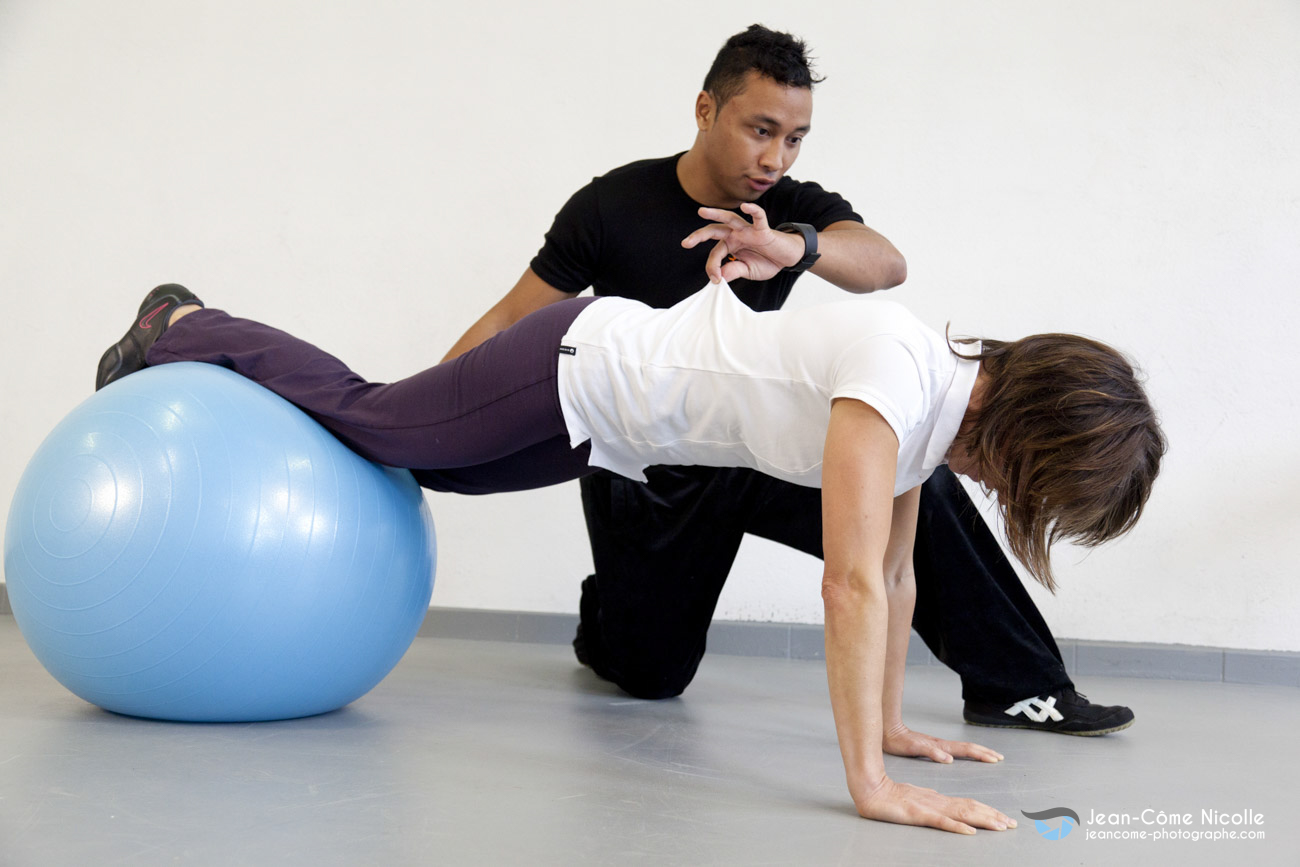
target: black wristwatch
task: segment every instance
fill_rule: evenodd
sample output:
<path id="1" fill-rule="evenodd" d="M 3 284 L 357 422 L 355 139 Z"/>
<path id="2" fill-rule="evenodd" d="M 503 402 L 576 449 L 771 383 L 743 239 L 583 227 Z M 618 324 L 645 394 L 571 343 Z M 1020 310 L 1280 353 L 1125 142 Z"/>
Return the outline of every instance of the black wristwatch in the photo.
<path id="1" fill-rule="evenodd" d="M 805 253 L 803 257 L 796 265 L 782 269 L 787 272 L 800 273 L 808 270 L 820 257 L 818 251 L 818 239 L 817 232 L 814 227 L 805 223 L 785 222 L 775 227 L 776 231 L 792 234 L 798 234 L 802 236 L 805 243 Z"/>

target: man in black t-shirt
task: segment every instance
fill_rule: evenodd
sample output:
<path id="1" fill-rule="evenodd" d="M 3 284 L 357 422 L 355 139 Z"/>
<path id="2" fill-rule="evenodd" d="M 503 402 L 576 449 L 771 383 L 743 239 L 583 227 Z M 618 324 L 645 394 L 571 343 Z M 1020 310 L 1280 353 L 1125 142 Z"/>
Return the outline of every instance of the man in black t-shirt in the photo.
<path id="1" fill-rule="evenodd" d="M 670 157 L 640 161 L 618 168 L 596 179 L 573 195 L 557 216 L 541 251 L 532 261 L 530 271 L 550 286 L 569 296 L 591 286 L 597 295 L 616 295 L 635 299 L 656 307 L 669 307 L 698 290 L 709 280 L 704 268 L 710 248 L 702 243 L 684 251 L 681 241 L 706 224 L 699 214 L 701 204 L 687 194 L 678 178 L 679 166 L 687 153 Z M 810 224 L 820 233 L 851 230 L 854 242 L 885 260 L 878 275 L 869 273 L 859 284 L 841 287 L 854 291 L 869 291 L 902 282 L 905 263 L 889 243 L 862 225 L 862 219 L 840 195 L 823 190 L 820 186 L 783 177 L 754 200 L 772 226 L 793 222 Z M 765 281 L 733 280 L 730 284 L 739 297 L 755 310 L 773 310 L 783 305 L 800 273 L 789 269 Z M 821 244 L 822 258 L 834 255 Z"/>
<path id="2" fill-rule="evenodd" d="M 597 295 L 619 295 L 664 308 L 699 290 L 710 276 L 727 278 L 738 297 L 757 311 L 779 308 L 805 269 L 849 292 L 867 292 L 899 285 L 906 277 L 905 261 L 891 243 L 868 227 L 840 195 L 786 177 L 810 125 L 813 79 L 802 42 L 755 26 L 724 44 L 696 100 L 696 142 L 681 155 L 632 163 L 595 179 L 572 196 L 558 214 L 542 248 L 514 288 L 463 336 L 446 357 L 461 354 L 534 310 L 592 287 Z M 634 696 L 656 699 L 681 694 L 696 673 L 716 603 L 744 534 L 752 533 L 821 557 L 820 491 L 791 485 L 746 469 L 663 467 L 648 469 L 646 485 L 601 470 L 580 482 L 596 572 L 582 583 L 581 619 L 574 645 L 578 659 Z M 923 487 L 914 553 L 916 600 L 913 625 L 937 657 L 962 675 L 965 719 L 973 724 L 1038 729 L 1074 734 L 1101 734 L 1128 727 L 1134 717 L 1127 708 L 1096 706 L 1074 691 L 1050 631 L 988 528 L 951 472 L 942 465 Z"/>

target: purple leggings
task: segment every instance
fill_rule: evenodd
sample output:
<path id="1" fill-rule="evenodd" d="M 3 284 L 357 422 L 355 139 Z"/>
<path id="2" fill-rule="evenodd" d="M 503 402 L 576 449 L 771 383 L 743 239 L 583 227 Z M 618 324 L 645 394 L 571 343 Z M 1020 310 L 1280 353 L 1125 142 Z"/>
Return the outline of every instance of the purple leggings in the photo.
<path id="1" fill-rule="evenodd" d="M 193 360 L 223 366 L 271 390 L 304 410 L 354 451 L 377 463 L 410 469 L 420 485 L 434 490 L 476 494 L 532 489 L 575 479 L 588 473 L 589 444 L 571 448 L 558 397 L 557 372 L 558 346 L 571 323 L 594 297 L 552 303 L 459 357 L 388 385 L 366 382 L 338 359 L 311 344 L 268 326 L 205 308 L 179 320 L 165 332 L 148 352 L 149 365 Z"/>

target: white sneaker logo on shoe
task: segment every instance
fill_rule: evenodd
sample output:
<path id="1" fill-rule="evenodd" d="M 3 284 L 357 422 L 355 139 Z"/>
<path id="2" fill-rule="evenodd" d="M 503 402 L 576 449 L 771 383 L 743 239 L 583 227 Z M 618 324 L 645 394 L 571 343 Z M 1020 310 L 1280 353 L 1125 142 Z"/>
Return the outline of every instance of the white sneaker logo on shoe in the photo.
<path id="1" fill-rule="evenodd" d="M 1057 722 L 1061 721 L 1065 718 L 1055 707 L 1055 696 L 1049 696 L 1046 700 L 1036 697 L 1019 701 L 1003 712 L 1012 717 L 1023 712 L 1029 720 L 1040 723 L 1050 719 Z"/>

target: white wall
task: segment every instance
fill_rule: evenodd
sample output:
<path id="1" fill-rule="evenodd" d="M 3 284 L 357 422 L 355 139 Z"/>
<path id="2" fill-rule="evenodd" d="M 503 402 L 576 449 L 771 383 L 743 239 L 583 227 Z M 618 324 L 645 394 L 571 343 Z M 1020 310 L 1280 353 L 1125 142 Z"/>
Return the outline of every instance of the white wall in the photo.
<path id="1" fill-rule="evenodd" d="M 808 38 L 828 79 L 817 91 L 813 133 L 793 174 L 841 191 L 909 257 L 910 281 L 893 293 L 936 326 L 1008 338 L 1039 330 L 1078 330 L 1127 348 L 1143 362 L 1173 447 L 1146 517 L 1130 538 L 1094 552 L 1058 551 L 1061 595 L 1035 594 L 1059 636 L 1300 650 L 1295 433 L 1300 422 L 1292 347 L 1300 306 L 1300 5 L 1291 0 L 1102 0 L 1085 4 L 1033 0 L 781 3 L 763 0 L 642 4 L 308 0 L 6 0 L 0 4 L 0 313 L 7 361 L 0 386 L 0 500 L 7 504 L 26 460 L 56 421 L 89 392 L 98 355 L 121 331 L 142 292 L 160 281 L 184 281 L 214 305 L 282 325 L 337 352 L 372 379 L 393 378 L 433 361 L 522 271 L 563 199 L 593 175 L 635 158 L 668 154 L 690 145 L 692 98 L 724 37 L 757 19 Z M 433 496 L 442 549 L 434 604 L 575 612 L 579 581 L 590 565 L 574 484 L 551 490 L 481 499 Z M 748 542 L 718 613 L 725 618 L 820 621 L 817 562 L 772 546 Z M 805 279 L 796 304 L 830 297 L 832 290 Z"/>

